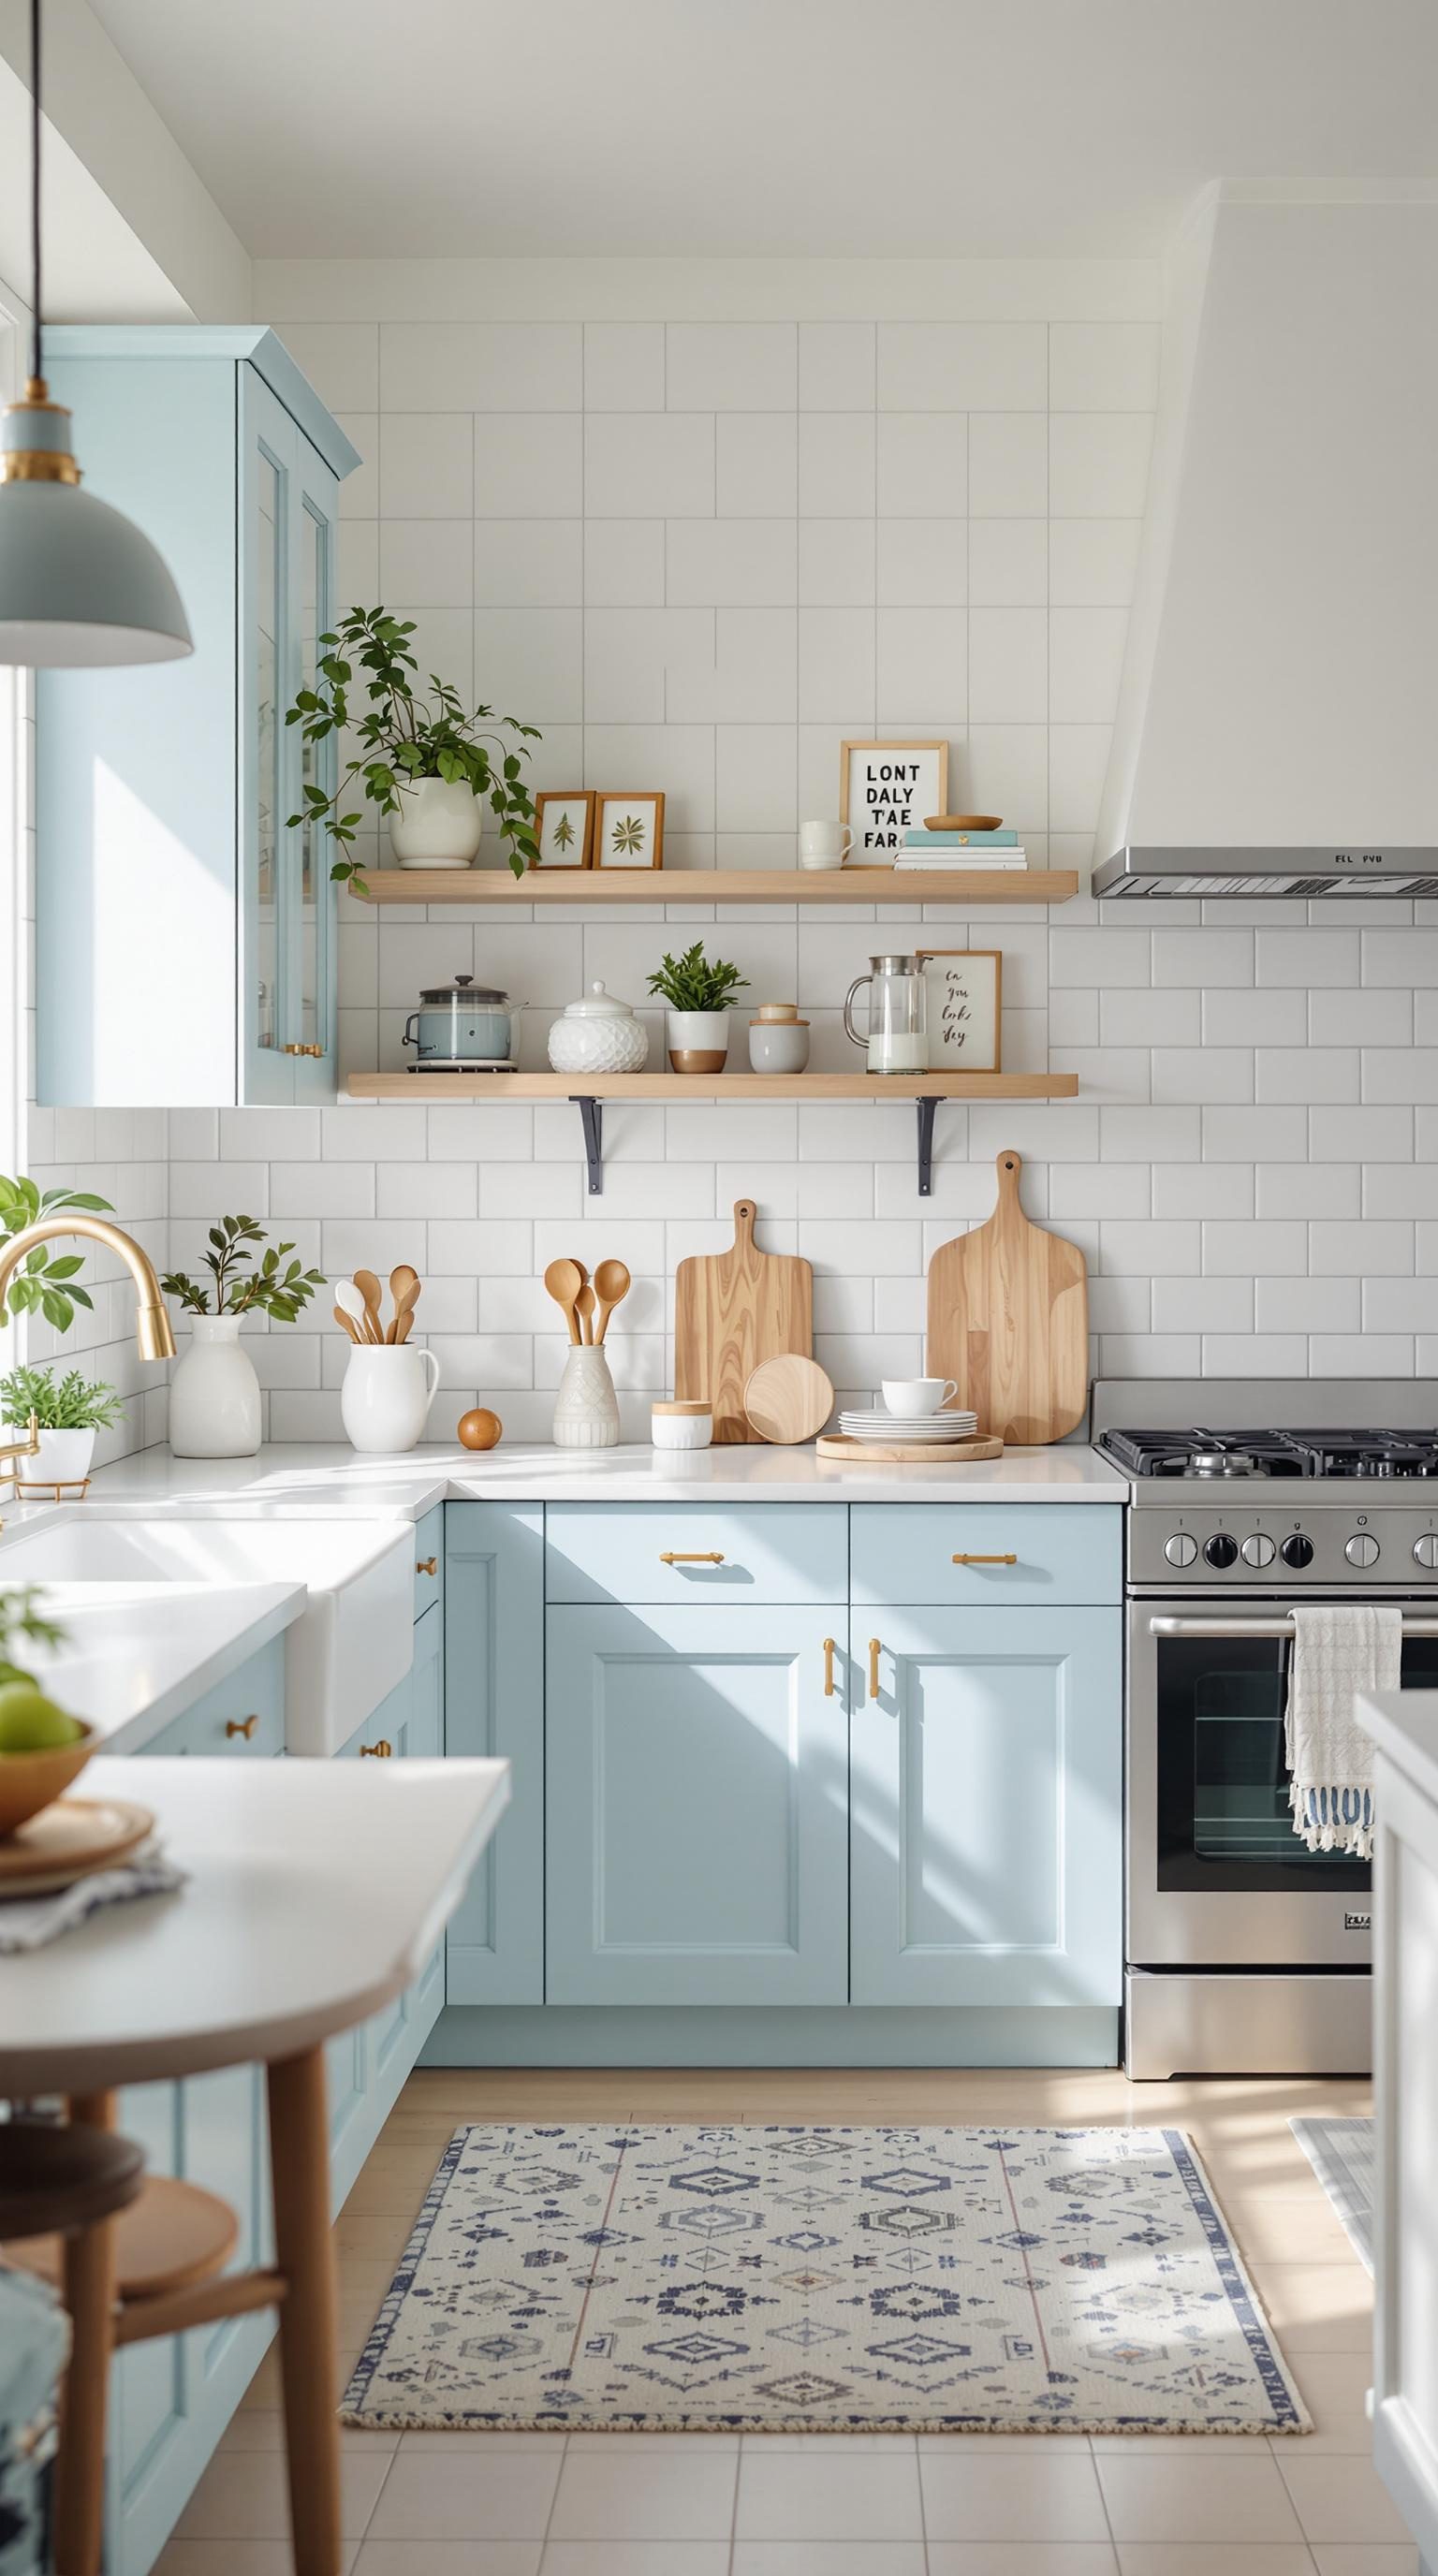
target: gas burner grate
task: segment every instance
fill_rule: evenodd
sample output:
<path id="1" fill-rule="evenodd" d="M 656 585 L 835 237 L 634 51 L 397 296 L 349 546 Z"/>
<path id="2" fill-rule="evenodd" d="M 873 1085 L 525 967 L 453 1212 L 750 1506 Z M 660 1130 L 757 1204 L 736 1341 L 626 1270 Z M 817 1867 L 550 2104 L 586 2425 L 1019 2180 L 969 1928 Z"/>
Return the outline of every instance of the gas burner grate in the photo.
<path id="1" fill-rule="evenodd" d="M 1109 1430 L 1099 1435 L 1100 1452 L 1127 1473 L 1135 1477 L 1239 1480 L 1247 1477 L 1328 1480 L 1417 1481 L 1438 1478 L 1438 1435 L 1396 1433 L 1383 1430 L 1214 1431 L 1197 1425 L 1180 1431 Z"/>

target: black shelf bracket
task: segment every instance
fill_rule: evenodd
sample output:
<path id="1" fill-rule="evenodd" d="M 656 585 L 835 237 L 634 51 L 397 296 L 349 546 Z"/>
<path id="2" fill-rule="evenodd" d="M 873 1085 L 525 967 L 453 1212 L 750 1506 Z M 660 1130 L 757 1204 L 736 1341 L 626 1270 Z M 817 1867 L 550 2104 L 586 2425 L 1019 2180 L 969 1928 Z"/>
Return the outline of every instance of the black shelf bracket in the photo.
<path id="1" fill-rule="evenodd" d="M 588 1177 L 588 1192 L 592 1195 L 603 1194 L 603 1152 L 602 1148 L 603 1102 L 591 1095 L 570 1095 L 580 1109 Z"/>
<path id="2" fill-rule="evenodd" d="M 938 1103 L 938 1096 L 921 1096 L 916 1101 L 917 1123 L 918 1195 L 927 1197 L 932 1194 L 933 1138 L 935 1114 Z"/>

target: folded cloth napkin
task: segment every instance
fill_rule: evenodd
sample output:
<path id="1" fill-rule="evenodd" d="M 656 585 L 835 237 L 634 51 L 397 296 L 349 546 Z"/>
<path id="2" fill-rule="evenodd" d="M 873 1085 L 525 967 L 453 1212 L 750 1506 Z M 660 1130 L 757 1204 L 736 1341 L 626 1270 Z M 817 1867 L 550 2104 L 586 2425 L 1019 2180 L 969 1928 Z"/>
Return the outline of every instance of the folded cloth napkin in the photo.
<path id="1" fill-rule="evenodd" d="M 1373 1829 L 1372 1744 L 1353 1713 L 1358 1693 L 1397 1690 L 1401 1683 L 1402 1615 L 1398 1607 L 1335 1604 L 1296 1606 L 1293 1611 L 1295 1634 L 1285 1720 L 1285 1743 L 1294 1831 L 1311 1851 L 1340 1851 L 1362 1859 L 1371 1858 Z"/>
<path id="2" fill-rule="evenodd" d="M 79 1925 L 100 1908 L 137 1897 L 176 1892 L 187 1883 L 188 1873 L 166 1857 L 158 1843 L 151 1840 L 112 1868 L 82 1877 L 67 1888 L 47 1894 L 0 1901 L 0 1956 L 35 1951 Z"/>

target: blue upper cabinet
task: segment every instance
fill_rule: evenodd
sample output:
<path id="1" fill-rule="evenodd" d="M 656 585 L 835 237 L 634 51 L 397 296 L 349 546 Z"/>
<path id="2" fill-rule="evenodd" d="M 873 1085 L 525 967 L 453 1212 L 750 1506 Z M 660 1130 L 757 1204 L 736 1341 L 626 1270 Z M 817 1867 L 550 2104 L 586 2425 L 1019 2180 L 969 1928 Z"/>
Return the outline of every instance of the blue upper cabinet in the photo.
<path id="1" fill-rule="evenodd" d="M 360 460 L 278 340 L 260 326 L 59 326 L 45 335 L 51 393 L 76 411 L 88 487 L 135 519 L 158 546 L 176 578 L 196 642 L 191 659 L 149 667 L 44 671 L 37 676 L 37 1092 L 42 1103 L 148 1106 L 305 1102 L 334 1096 L 336 1084 L 336 910 L 328 836 L 291 823 L 306 775 L 332 784 L 335 745 L 307 749 L 283 714 L 314 670 L 318 638 L 333 619 L 338 481 Z"/>

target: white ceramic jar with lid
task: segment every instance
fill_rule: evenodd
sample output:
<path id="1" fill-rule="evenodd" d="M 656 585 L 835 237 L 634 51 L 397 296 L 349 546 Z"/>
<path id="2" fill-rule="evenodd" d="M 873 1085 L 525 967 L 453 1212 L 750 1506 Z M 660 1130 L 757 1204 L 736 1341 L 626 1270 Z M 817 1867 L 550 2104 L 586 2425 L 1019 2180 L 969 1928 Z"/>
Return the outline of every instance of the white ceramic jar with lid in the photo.
<path id="1" fill-rule="evenodd" d="M 656 1450 L 697 1450 L 709 1447 L 712 1441 L 712 1406 L 709 1400 L 666 1400 L 654 1402 L 651 1409 L 651 1442 Z"/>
<path id="2" fill-rule="evenodd" d="M 548 1036 L 548 1057 L 552 1069 L 569 1075 L 638 1072 L 647 1062 L 649 1043 L 648 1032 L 629 1003 L 608 993 L 603 981 L 594 981 L 582 998 L 568 1005 L 561 1017 L 552 1024 Z"/>

